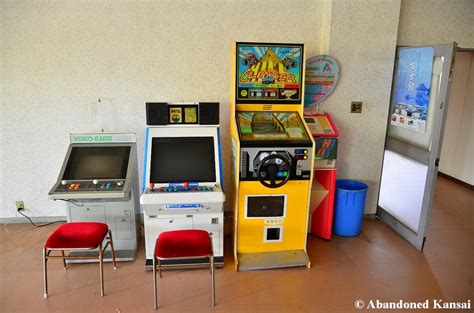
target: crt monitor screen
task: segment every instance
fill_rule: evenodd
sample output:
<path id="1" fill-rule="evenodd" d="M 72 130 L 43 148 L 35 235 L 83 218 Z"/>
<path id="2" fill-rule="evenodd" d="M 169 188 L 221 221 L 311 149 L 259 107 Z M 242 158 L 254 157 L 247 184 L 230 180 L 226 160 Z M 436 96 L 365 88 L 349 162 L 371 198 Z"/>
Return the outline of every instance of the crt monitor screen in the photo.
<path id="1" fill-rule="evenodd" d="M 283 217 L 285 212 L 285 196 L 281 195 L 273 195 L 265 196 L 258 195 L 254 196 L 247 196 L 247 210 L 246 217 L 254 218 L 277 217 Z"/>
<path id="2" fill-rule="evenodd" d="M 107 147 L 103 146 L 99 147 L 92 147 L 73 147 L 70 154 L 69 158 L 63 177 L 64 180 L 81 180 L 104 179 L 125 179 L 126 177 L 130 151 L 130 146 L 119 146 Z"/>
<path id="3" fill-rule="evenodd" d="M 215 167 L 214 142 L 214 137 L 159 137 L 152 139 L 150 182 L 157 183 L 201 182 L 214 182 L 216 179 Z"/>

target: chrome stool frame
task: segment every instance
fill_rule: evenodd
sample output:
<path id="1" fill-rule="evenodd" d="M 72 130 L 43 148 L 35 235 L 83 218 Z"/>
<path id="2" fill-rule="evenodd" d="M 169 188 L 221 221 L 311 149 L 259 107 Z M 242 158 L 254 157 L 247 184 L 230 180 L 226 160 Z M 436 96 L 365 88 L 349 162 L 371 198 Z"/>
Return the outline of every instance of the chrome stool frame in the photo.
<path id="1" fill-rule="evenodd" d="M 158 307 L 157 292 L 157 277 L 156 273 L 158 268 L 160 278 L 162 278 L 162 270 L 167 269 L 177 269 L 186 267 L 188 266 L 176 265 L 168 265 L 162 266 L 160 262 L 165 260 L 170 261 L 177 261 L 187 259 L 185 260 L 200 259 L 209 258 L 209 263 L 199 263 L 199 265 L 204 265 L 209 264 L 210 269 L 211 283 L 211 306 L 214 307 L 215 305 L 215 267 L 212 240 L 210 235 L 209 238 L 211 245 L 211 249 L 210 254 L 201 256 L 187 257 L 161 258 L 156 256 L 156 242 L 153 256 L 153 280 L 154 302 L 154 307 L 155 311 Z"/>
<path id="2" fill-rule="evenodd" d="M 104 297 L 104 288 L 103 267 L 103 263 L 104 253 L 109 244 L 111 248 L 113 265 L 115 271 L 117 268 L 115 258 L 115 251 L 114 251 L 112 235 L 110 230 L 108 230 L 98 247 L 92 248 L 47 248 L 45 245 L 43 248 L 43 258 L 44 280 L 44 298 L 48 297 L 47 265 L 48 259 L 62 259 L 65 271 L 67 268 L 66 259 L 94 259 L 99 260 L 100 270 L 100 278 L 101 296 Z M 66 256 L 64 251 L 89 250 L 93 250 L 98 249 L 99 253 L 99 257 L 93 256 Z M 61 251 L 61 255 L 51 255 L 49 254 L 54 251 Z M 104 239 L 108 240 L 104 246 L 103 245 Z"/>

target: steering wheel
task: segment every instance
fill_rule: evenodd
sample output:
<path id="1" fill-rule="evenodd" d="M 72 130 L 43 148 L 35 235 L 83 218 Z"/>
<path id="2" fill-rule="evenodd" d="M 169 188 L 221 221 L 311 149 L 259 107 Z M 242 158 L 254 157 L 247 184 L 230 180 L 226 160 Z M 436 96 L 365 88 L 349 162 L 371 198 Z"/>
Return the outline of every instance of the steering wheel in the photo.
<path id="1" fill-rule="evenodd" d="M 277 188 L 283 186 L 289 179 L 290 175 L 291 165 L 289 161 L 285 158 L 280 155 L 276 154 L 272 154 L 264 158 L 259 164 L 257 168 L 257 177 L 261 184 L 269 188 Z M 289 174 L 285 177 L 277 177 L 277 171 L 285 171 Z M 277 159 L 282 160 L 282 164 L 276 164 L 276 162 L 270 162 Z M 262 176 L 263 173 L 266 173 L 265 177 Z M 268 180 L 271 183 L 267 183 Z"/>

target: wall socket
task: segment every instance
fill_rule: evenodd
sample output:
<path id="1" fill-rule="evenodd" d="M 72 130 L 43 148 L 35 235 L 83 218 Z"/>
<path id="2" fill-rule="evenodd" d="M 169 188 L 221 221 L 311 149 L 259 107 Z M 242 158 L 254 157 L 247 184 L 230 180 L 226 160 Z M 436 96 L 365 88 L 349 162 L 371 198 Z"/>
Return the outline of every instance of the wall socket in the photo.
<path id="1" fill-rule="evenodd" d="M 362 106 L 363 102 L 359 101 L 352 101 L 351 104 L 351 108 L 350 112 L 353 113 L 362 113 Z"/>
<path id="2" fill-rule="evenodd" d="M 16 207 L 17 211 L 21 211 L 25 209 L 24 204 L 24 202 L 22 201 L 16 201 Z"/>

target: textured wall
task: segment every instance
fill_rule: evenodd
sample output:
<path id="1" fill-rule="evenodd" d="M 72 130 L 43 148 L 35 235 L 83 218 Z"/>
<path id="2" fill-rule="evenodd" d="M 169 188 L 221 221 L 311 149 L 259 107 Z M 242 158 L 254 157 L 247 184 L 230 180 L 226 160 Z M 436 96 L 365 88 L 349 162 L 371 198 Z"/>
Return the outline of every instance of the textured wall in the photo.
<path id="1" fill-rule="evenodd" d="M 238 1 L 210 1 L 102 2 L 0 2 L 0 31 L 2 68 L 0 74 L 2 89 L 0 115 L 1 152 L 0 187 L 0 217 L 16 217 L 15 200 L 24 200 L 29 215 L 36 216 L 64 215 L 64 204 L 48 200 L 47 193 L 55 181 L 68 145 L 68 133 L 73 132 L 89 132 L 95 129 L 94 123 L 101 117 L 92 116 L 92 112 L 101 112 L 100 105 L 107 104 L 105 111 L 122 112 L 119 116 L 113 114 L 114 129 L 107 130 L 136 132 L 138 136 L 139 167 L 142 168 L 146 101 L 219 101 L 221 105 L 221 117 L 224 164 L 224 173 L 230 173 L 229 110 L 231 47 L 233 41 L 306 42 L 308 56 L 317 54 L 320 34 L 320 1 Z"/>
<path id="2" fill-rule="evenodd" d="M 15 217 L 14 200 L 24 200 L 30 214 L 36 216 L 64 215 L 63 204 L 47 200 L 47 193 L 55 181 L 68 144 L 68 133 L 93 131 L 96 127 L 93 121 L 101 120 L 91 112 L 100 112 L 99 98 L 121 114 L 114 117 L 114 131 L 135 131 L 138 136 L 139 165 L 141 169 L 145 121 L 144 102 L 149 101 L 221 101 L 221 123 L 225 173 L 230 173 L 230 152 L 228 135 L 230 64 L 231 43 L 236 40 L 260 41 L 303 42 L 307 44 L 307 57 L 320 52 L 332 54 L 341 64 L 341 79 L 335 92 L 323 105 L 323 109 L 332 113 L 341 132 L 338 177 L 361 179 L 370 184 L 366 213 L 375 212 L 383 149 L 401 0 L 329 1 L 268 1 L 187 1 L 176 1 L 146 2 L 0 2 L 1 103 L 0 112 L 0 217 Z M 456 40 L 462 47 L 474 47 L 473 32 L 473 0 L 415 1 L 402 1 L 398 43 L 412 45 L 450 42 Z M 350 100 L 364 101 L 363 114 L 349 114 Z"/>
<path id="3" fill-rule="evenodd" d="M 461 48 L 474 48 L 474 0 L 402 0 L 400 18 L 400 22 L 398 40 L 398 45 L 421 45 L 442 44 L 451 43 L 455 40 Z"/>
<path id="4" fill-rule="evenodd" d="M 357 179 L 368 183 L 369 189 L 365 212 L 372 215 L 376 210 L 376 202 L 378 194 L 390 96 L 400 7 L 400 0 L 371 1 L 354 1 L 334 0 L 332 7 L 332 17 L 330 23 L 329 54 L 337 59 L 341 67 L 341 75 L 336 91 L 322 104 L 322 109 L 331 112 L 341 135 L 338 148 L 338 178 Z M 363 101 L 362 114 L 350 114 L 350 101 Z"/>

